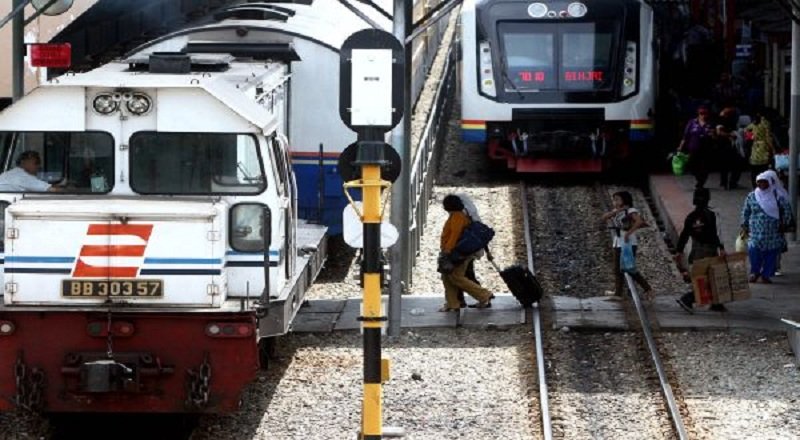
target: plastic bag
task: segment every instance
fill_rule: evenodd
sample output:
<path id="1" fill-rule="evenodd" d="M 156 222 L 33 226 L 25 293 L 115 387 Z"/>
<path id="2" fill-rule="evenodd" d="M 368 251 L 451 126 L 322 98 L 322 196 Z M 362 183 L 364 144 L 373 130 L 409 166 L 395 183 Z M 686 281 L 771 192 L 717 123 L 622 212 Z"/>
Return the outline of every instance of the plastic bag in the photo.
<path id="1" fill-rule="evenodd" d="M 774 156 L 776 170 L 783 170 L 788 171 L 790 167 L 789 166 L 789 155 L 781 154 L 779 154 Z"/>
<path id="2" fill-rule="evenodd" d="M 686 170 L 686 166 L 689 160 L 689 155 L 685 153 L 681 152 L 676 152 L 672 157 L 672 171 L 676 176 L 680 176 L 684 174 Z"/>
<path id="3" fill-rule="evenodd" d="M 630 243 L 623 240 L 620 246 L 620 267 L 622 272 L 629 273 L 636 273 L 636 263 L 632 245 Z"/>
<path id="4" fill-rule="evenodd" d="M 735 252 L 747 252 L 748 248 L 748 238 L 749 238 L 747 234 L 742 232 L 738 234 L 735 243 Z"/>

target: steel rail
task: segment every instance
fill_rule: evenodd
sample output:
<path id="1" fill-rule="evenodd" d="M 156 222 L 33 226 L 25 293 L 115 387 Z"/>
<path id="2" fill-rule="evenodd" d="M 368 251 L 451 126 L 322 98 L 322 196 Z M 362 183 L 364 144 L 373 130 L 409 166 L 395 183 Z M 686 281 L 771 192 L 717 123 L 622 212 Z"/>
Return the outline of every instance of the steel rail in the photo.
<path id="1" fill-rule="evenodd" d="M 542 331 L 539 302 L 536 302 L 532 308 L 532 322 L 535 340 L 537 364 L 540 401 L 540 409 L 543 435 L 545 440 L 552 440 L 552 423 L 550 418 L 548 388 L 546 381 L 546 372 L 544 358 Z M 527 253 L 527 264 L 529 269 L 535 273 L 535 268 L 533 258 L 533 253 L 527 192 L 527 188 L 524 182 L 520 182 L 520 192 L 523 214 L 524 234 Z"/>
<path id="2" fill-rule="evenodd" d="M 643 306 L 634 281 L 630 274 L 626 273 L 624 275 L 628 290 L 634 303 L 644 336 L 659 378 L 660 388 L 663 396 L 667 404 L 673 426 L 680 440 L 686 440 L 689 438 L 671 386 L 661 360 L 655 340 L 652 333 L 652 325 L 646 312 Z M 607 208 L 609 206 L 607 190 L 602 192 L 601 199 Z M 611 233 L 613 241 L 614 234 L 613 229 Z"/>
<path id="3" fill-rule="evenodd" d="M 660 358 L 656 344 L 652 333 L 650 321 L 645 311 L 638 294 L 634 281 L 630 275 L 626 273 L 625 276 L 627 285 L 634 302 L 642 327 L 643 332 L 653 361 L 659 377 L 660 387 L 666 401 L 675 430 L 680 440 L 686 440 L 689 438 L 671 386 Z"/>

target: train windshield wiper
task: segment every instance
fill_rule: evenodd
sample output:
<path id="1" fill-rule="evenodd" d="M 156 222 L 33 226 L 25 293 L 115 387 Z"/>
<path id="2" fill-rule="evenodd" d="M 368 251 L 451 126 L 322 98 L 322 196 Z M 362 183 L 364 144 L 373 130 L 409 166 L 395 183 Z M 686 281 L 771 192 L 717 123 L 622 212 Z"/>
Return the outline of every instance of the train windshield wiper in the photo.
<path id="1" fill-rule="evenodd" d="M 515 81 L 512 81 L 510 76 L 508 76 L 508 71 L 506 71 L 505 65 L 501 70 L 503 74 L 503 79 L 505 80 L 504 82 L 511 86 L 511 90 L 516 91 L 518 96 L 519 94 L 519 99 L 523 100 L 526 98 L 525 97 L 514 82 Z"/>

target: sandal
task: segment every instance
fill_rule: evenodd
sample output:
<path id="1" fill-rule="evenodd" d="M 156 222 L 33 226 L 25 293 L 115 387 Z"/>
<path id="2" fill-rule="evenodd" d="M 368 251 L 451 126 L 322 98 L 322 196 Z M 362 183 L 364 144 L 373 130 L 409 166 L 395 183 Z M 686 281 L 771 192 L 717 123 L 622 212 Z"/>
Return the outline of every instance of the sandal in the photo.
<path id="1" fill-rule="evenodd" d="M 438 308 L 438 312 L 445 312 L 458 311 L 461 309 L 457 308 L 452 308 L 445 305 L 439 309 Z"/>
<path id="2" fill-rule="evenodd" d="M 491 308 L 491 304 L 490 299 L 484 302 L 479 302 L 475 304 L 469 306 L 469 307 L 474 308 L 480 309 Z"/>

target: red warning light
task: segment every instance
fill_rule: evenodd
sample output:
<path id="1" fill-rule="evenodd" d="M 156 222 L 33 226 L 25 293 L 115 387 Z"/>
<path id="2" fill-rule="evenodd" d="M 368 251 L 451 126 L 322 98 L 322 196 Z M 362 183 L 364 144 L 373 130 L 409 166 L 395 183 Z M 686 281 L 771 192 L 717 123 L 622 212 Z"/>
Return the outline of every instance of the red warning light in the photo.
<path id="1" fill-rule="evenodd" d="M 30 44 L 30 55 L 31 65 L 34 67 L 61 68 L 69 68 L 71 65 L 71 45 L 67 43 L 51 44 L 37 43 L 35 44 Z"/>

